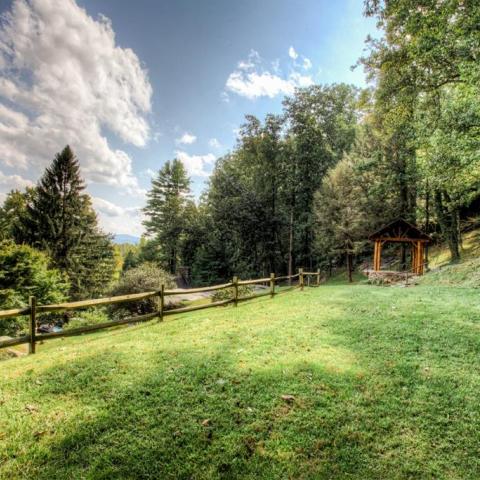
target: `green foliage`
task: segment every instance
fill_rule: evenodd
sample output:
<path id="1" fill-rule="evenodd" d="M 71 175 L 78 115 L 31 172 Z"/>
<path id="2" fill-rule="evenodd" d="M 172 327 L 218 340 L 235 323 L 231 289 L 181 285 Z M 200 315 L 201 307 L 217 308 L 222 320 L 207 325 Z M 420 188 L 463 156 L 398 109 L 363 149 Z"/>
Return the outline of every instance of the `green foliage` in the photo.
<path id="1" fill-rule="evenodd" d="M 68 276 L 71 286 L 70 295 L 74 298 L 96 297 L 109 287 L 115 267 L 114 253 L 111 238 L 100 231 L 97 224 L 97 218 L 88 195 L 82 193 L 85 187 L 80 175 L 79 163 L 68 145 L 61 153 L 57 154 L 50 167 L 47 168 L 26 205 L 26 211 L 22 219 L 22 235 L 16 241 L 26 243 L 47 253 L 52 260 L 53 265 Z"/>
<path id="2" fill-rule="evenodd" d="M 63 325 L 63 330 L 68 330 L 85 326 L 98 324 L 105 323 L 111 320 L 108 314 L 108 310 L 105 308 L 94 308 L 75 312 L 73 316 L 69 318 L 68 322 Z"/>
<path id="3" fill-rule="evenodd" d="M 304 89 L 299 89 L 293 97 L 284 100 L 285 114 L 292 143 L 291 159 L 295 162 L 288 168 L 289 174 L 290 205 L 292 209 L 295 228 L 294 237 L 296 245 L 294 255 L 298 266 L 313 267 L 314 233 L 313 229 L 314 219 L 313 206 L 315 193 L 318 189 L 328 169 L 341 159 L 344 153 L 349 151 L 354 141 L 357 120 L 356 105 L 358 92 L 354 87 L 343 84 L 324 86 L 317 85 Z"/>
<path id="4" fill-rule="evenodd" d="M 185 228 L 184 212 L 189 202 L 188 198 L 190 181 L 186 173 L 185 167 L 180 160 L 175 159 L 166 163 L 158 173 L 157 177 L 152 180 L 152 187 L 147 196 L 148 200 L 144 212 L 147 218 L 144 224 L 148 233 L 154 238 L 155 244 L 159 246 L 162 261 L 171 273 L 176 273 L 181 238 Z"/>
<path id="5" fill-rule="evenodd" d="M 157 238 L 149 239 L 142 238 L 138 248 L 136 259 L 139 264 L 146 262 L 154 263 L 160 266 L 164 264 L 164 256 L 162 253 L 162 248 Z"/>
<path id="6" fill-rule="evenodd" d="M 138 257 L 132 250 L 129 250 L 126 255 L 123 262 L 122 271 L 125 272 L 137 266 L 139 262 Z"/>
<path id="7" fill-rule="evenodd" d="M 361 60 L 377 83 L 375 107 L 387 121 L 381 124 L 382 135 L 388 138 L 390 146 L 400 145 L 395 158 L 405 165 L 404 175 L 398 177 L 402 183 L 413 170 L 412 164 L 418 160 L 421 176 L 404 197 L 417 195 L 416 188 L 421 186 L 425 193 L 425 206 L 426 224 L 430 213 L 428 209 L 429 199 L 433 199 L 435 215 L 443 237 L 449 245 L 452 260 L 459 260 L 461 242 L 459 214 L 461 208 L 479 194 L 478 142 L 479 106 L 477 95 L 480 76 L 478 57 L 479 40 L 476 26 L 480 20 L 480 7 L 478 2 L 464 2 L 457 0 L 445 2 L 423 2 L 421 6 L 415 0 L 400 0 L 393 2 L 379 2 L 374 0 L 366 2 L 366 14 L 377 17 L 386 34 L 381 41 L 370 39 L 371 54 Z"/>
<path id="8" fill-rule="evenodd" d="M 111 296 L 116 296 L 154 291 L 159 291 L 164 284 L 165 289 L 174 288 L 175 284 L 172 276 L 155 264 L 146 262 L 125 272 L 118 282 L 110 292 Z M 118 315 L 127 312 L 131 314 L 143 314 L 152 312 L 158 310 L 158 297 L 153 297 L 142 301 L 116 305 L 111 305 L 111 311 Z"/>
<path id="9" fill-rule="evenodd" d="M 480 104 L 476 88 L 463 84 L 452 87 L 445 87 L 440 91 L 423 99 L 417 117 L 418 132 L 420 148 L 419 153 L 420 166 L 430 189 L 434 190 L 434 199 L 437 218 L 444 237 L 448 242 L 453 260 L 458 260 L 460 253 L 460 207 L 467 205 L 480 194 L 480 142 L 478 134 L 480 130 Z"/>
<path id="10" fill-rule="evenodd" d="M 32 188 L 27 188 L 24 193 L 17 190 L 12 190 L 7 194 L 3 204 L 0 208 L 0 240 L 5 240 L 9 239 L 21 242 L 26 237 L 25 226 L 25 220 L 27 205 L 33 198 L 36 191 Z"/>
<path id="11" fill-rule="evenodd" d="M 85 236 L 82 242 L 77 248 L 75 252 L 76 257 L 74 265 L 75 271 L 70 275 L 71 283 L 75 285 L 72 294 L 75 298 L 94 298 L 99 296 L 106 292 L 110 287 L 113 280 L 113 276 L 116 268 L 114 250 L 111 236 L 103 233 L 96 226 L 96 216 L 95 218 L 95 230 L 91 231 L 89 236 Z"/>
<path id="12" fill-rule="evenodd" d="M 345 264 L 352 273 L 352 257 L 370 253 L 363 241 L 371 231 L 399 216 L 437 235 L 448 243 L 452 260 L 460 259 L 462 213 L 480 197 L 480 103 L 478 99 L 480 68 L 478 63 L 480 10 L 479 2 L 398 0 L 392 1 L 366 0 L 365 15 L 376 17 L 384 37 L 368 40 L 369 52 L 359 60 L 373 86 L 362 91 L 346 84 L 318 85 L 298 89 L 284 101 L 281 115 L 267 114 L 263 120 L 247 114 L 233 151 L 217 161 L 207 189 L 197 205 L 190 199 L 190 182 L 183 164 L 178 159 L 165 163 L 152 183 L 144 211 L 148 240 L 143 239 L 138 249 L 122 252 L 123 272 L 149 261 L 175 274 L 180 266 L 189 267 L 194 284 L 213 284 L 237 276 L 254 277 L 277 273 L 293 273 L 299 267 L 311 269 Z M 10 193 L 0 211 L 0 237 L 30 244 L 48 253 L 54 265 L 69 276 L 72 297 L 96 296 L 108 288 L 114 271 L 119 275 L 121 259 L 113 254 L 110 239 L 100 232 L 73 153 L 67 146 L 55 159 L 35 189 Z M 406 264 L 403 251 L 401 265 Z"/>
<path id="13" fill-rule="evenodd" d="M 352 282 L 353 264 L 353 257 L 364 249 L 370 226 L 365 214 L 366 200 L 359 182 L 359 176 L 357 170 L 357 166 L 352 158 L 347 156 L 327 173 L 315 198 L 316 230 L 317 247 L 319 256 L 325 258 L 330 264 L 338 262 L 339 257 L 345 256 L 347 269 L 350 280 Z"/>
<path id="14" fill-rule="evenodd" d="M 420 279 L 420 283 L 427 285 L 439 285 L 458 286 L 474 288 L 480 289 L 480 257 L 474 257 L 463 261 L 439 267 L 436 268 Z"/>
<path id="15" fill-rule="evenodd" d="M 357 89 L 348 85 L 313 86 L 299 90 L 284 102 L 284 116 L 267 115 L 263 123 L 249 114 L 240 132 L 238 145 L 234 152 L 218 160 L 210 181 L 209 188 L 198 211 L 202 219 L 197 218 L 192 236 L 196 250 L 192 266 L 192 277 L 199 283 L 221 279 L 229 279 L 234 275 L 254 277 L 272 272 L 286 272 L 299 266 L 311 267 L 319 261 L 314 257 L 313 201 L 315 192 L 319 187 L 328 168 L 333 165 L 351 148 L 355 135 Z"/>
<path id="16" fill-rule="evenodd" d="M 21 308 L 28 305 L 29 296 L 36 296 L 38 304 L 56 303 L 65 300 L 69 287 L 68 283 L 58 270 L 49 268 L 49 258 L 43 253 L 38 251 L 27 245 L 17 245 L 10 241 L 1 241 L 0 246 L 0 310 L 12 308 Z M 25 326 L 25 319 L 15 318 L 0 320 L 0 334 L 15 334 Z"/>
<path id="17" fill-rule="evenodd" d="M 235 291 L 233 287 L 220 290 L 216 291 L 211 297 L 211 301 L 214 302 L 220 301 L 227 300 L 234 298 Z M 255 292 L 252 287 L 248 285 L 240 285 L 238 288 L 238 294 L 239 298 L 246 297 L 251 295 Z"/>

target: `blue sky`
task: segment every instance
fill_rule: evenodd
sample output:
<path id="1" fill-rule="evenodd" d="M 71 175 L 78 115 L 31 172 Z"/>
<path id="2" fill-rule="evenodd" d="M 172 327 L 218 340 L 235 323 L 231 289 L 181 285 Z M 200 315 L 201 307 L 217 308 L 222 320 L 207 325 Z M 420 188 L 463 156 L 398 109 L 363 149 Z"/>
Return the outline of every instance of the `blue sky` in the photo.
<path id="1" fill-rule="evenodd" d="M 84 0 L 18 0 L 0 2 L 3 16 L 0 39 L 0 141 L 9 147 L 0 154 L 0 196 L 13 187 L 22 187 L 36 180 L 56 152 L 69 142 L 77 153 L 103 227 L 111 232 L 138 234 L 142 231 L 139 210 L 144 203 L 145 190 L 149 188 L 151 174 L 176 155 L 183 160 L 192 176 L 193 191 L 197 196 L 205 186 L 215 159 L 235 146 L 236 132 L 246 114 L 262 116 L 280 111 L 283 97 L 298 86 L 320 83 L 344 82 L 364 85 L 364 71 L 349 69 L 362 53 L 366 36 L 375 33 L 375 22 L 362 16 L 362 1 L 282 0 L 205 1 L 183 0 L 154 1 Z"/>

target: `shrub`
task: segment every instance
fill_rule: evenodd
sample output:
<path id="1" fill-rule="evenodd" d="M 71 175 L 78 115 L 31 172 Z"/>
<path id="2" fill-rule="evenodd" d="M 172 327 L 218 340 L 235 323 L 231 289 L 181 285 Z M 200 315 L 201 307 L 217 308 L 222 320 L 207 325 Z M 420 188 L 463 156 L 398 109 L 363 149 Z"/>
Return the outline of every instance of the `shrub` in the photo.
<path id="1" fill-rule="evenodd" d="M 49 258 L 44 254 L 27 245 L 18 245 L 10 241 L 2 241 L 0 245 L 0 309 L 21 308 L 28 306 L 29 296 L 33 295 L 37 297 L 37 303 L 42 304 L 55 303 L 63 301 L 67 298 L 67 293 L 69 289 L 69 284 L 58 270 L 49 268 Z M 0 320 L 0 335 L 14 335 L 25 329 L 27 322 L 25 318 L 18 317 Z"/>
<path id="2" fill-rule="evenodd" d="M 214 302 L 231 299 L 234 297 L 234 288 L 228 288 L 216 291 L 211 297 L 211 301 Z M 239 298 L 249 296 L 253 294 L 253 287 L 246 285 L 240 285 L 238 288 L 238 294 Z"/>
<path id="3" fill-rule="evenodd" d="M 106 308 L 92 308 L 82 311 L 75 312 L 75 313 L 63 327 L 66 331 L 72 329 L 89 325 L 94 325 L 108 322 L 110 320 Z"/>
<path id="4" fill-rule="evenodd" d="M 146 262 L 125 272 L 111 292 L 111 296 L 116 296 L 160 290 L 163 283 L 166 289 L 175 288 L 175 284 L 172 276 L 156 265 L 150 262 Z M 110 306 L 110 310 L 117 315 L 122 314 L 127 312 L 133 315 L 150 313 L 156 311 L 159 306 L 159 301 L 158 296 L 145 300 Z"/>

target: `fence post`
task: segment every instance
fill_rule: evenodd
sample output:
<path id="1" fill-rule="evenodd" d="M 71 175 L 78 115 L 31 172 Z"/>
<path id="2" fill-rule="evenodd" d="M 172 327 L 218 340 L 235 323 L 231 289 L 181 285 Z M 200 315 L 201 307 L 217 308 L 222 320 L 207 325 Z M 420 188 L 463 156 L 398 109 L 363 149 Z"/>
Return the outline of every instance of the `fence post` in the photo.
<path id="1" fill-rule="evenodd" d="M 275 275 L 276 274 L 272 273 L 270 275 L 270 296 L 273 298 L 275 294 Z"/>
<path id="2" fill-rule="evenodd" d="M 317 269 L 317 286 L 321 285 L 320 284 L 320 269 Z"/>
<path id="3" fill-rule="evenodd" d="M 29 353 L 34 355 L 36 348 L 36 296 L 29 296 L 30 317 L 29 332 L 30 336 L 29 345 Z"/>
<path id="4" fill-rule="evenodd" d="M 159 317 L 159 321 L 161 322 L 163 321 L 164 313 L 164 288 L 165 290 L 164 284 L 161 285 L 160 294 L 160 304 Z"/>
<path id="5" fill-rule="evenodd" d="M 303 268 L 299 268 L 299 285 L 301 290 L 303 291 L 304 287 L 304 281 Z"/>
<path id="6" fill-rule="evenodd" d="M 234 285 L 234 303 L 236 307 L 238 304 L 238 277 L 236 276 L 234 276 L 232 282 Z"/>

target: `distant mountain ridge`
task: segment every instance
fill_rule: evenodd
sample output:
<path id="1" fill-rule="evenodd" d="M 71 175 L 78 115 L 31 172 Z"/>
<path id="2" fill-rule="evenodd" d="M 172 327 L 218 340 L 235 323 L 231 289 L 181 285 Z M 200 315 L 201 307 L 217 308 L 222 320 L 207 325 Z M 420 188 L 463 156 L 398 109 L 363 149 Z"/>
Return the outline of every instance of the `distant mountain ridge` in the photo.
<path id="1" fill-rule="evenodd" d="M 140 242 L 140 237 L 138 237 L 126 234 L 114 234 L 113 241 L 114 243 L 119 244 L 123 244 L 127 243 L 136 245 Z"/>

